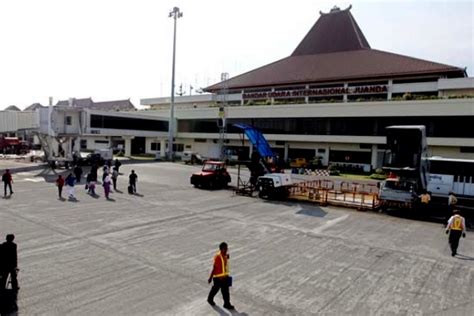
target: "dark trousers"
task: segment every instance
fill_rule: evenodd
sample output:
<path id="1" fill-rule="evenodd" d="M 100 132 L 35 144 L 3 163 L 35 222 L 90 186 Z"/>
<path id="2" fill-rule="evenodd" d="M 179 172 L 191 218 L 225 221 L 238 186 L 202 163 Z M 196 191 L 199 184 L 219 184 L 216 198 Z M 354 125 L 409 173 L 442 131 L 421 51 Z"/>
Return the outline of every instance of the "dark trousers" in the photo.
<path id="1" fill-rule="evenodd" d="M 456 254 L 459 243 L 460 238 L 462 234 L 462 230 L 450 230 L 449 237 L 449 243 L 451 248 L 452 254 Z"/>
<path id="2" fill-rule="evenodd" d="M 5 271 L 2 272 L 1 277 L 1 283 L 0 285 L 2 289 L 5 289 L 7 286 L 7 282 L 8 276 L 10 273 L 12 289 L 18 289 L 17 272 L 16 268 L 12 269 L 9 269 Z"/>
<path id="3" fill-rule="evenodd" d="M 63 186 L 58 186 L 58 195 L 60 199 L 62 196 L 62 194 Z"/>
<path id="4" fill-rule="evenodd" d="M 7 193 L 7 187 L 8 185 L 10 192 L 10 196 L 13 193 L 12 188 L 11 182 L 4 182 L 4 194 L 6 197 Z"/>
<path id="5" fill-rule="evenodd" d="M 113 189 L 116 190 L 117 190 L 117 186 L 116 188 L 117 182 L 117 178 L 112 178 L 113 184 Z"/>
<path id="6" fill-rule="evenodd" d="M 229 283 L 228 279 L 229 278 L 226 277 L 222 278 L 213 278 L 213 285 L 208 296 L 208 302 L 212 302 L 215 296 L 218 292 L 220 289 L 222 294 L 224 302 L 224 305 L 230 305 Z"/>
<path id="7" fill-rule="evenodd" d="M 136 193 L 136 183 L 130 183 L 130 185 L 132 188 L 134 193 Z"/>

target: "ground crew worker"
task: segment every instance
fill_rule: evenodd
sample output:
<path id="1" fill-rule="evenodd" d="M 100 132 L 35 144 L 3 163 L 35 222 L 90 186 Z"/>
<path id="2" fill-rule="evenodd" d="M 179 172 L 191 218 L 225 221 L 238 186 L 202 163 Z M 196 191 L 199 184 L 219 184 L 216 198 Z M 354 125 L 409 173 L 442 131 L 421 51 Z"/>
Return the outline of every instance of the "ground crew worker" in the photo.
<path id="1" fill-rule="evenodd" d="M 454 215 L 449 218 L 446 230 L 446 234 L 449 234 L 449 242 L 453 256 L 457 255 L 457 250 L 461 234 L 465 239 L 466 233 L 465 218 L 460 215 L 458 210 L 454 210 Z"/>
<path id="2" fill-rule="evenodd" d="M 431 200 L 431 197 L 429 192 L 425 190 L 423 194 L 419 196 L 421 204 L 421 209 L 424 211 L 426 211 Z"/>
<path id="3" fill-rule="evenodd" d="M 430 200 L 431 202 L 431 197 L 429 193 L 427 192 L 429 191 L 425 191 L 420 197 L 421 201 L 421 203 L 425 204 L 429 204 Z"/>
<path id="4" fill-rule="evenodd" d="M 18 285 L 17 276 L 18 271 L 17 250 L 17 245 L 13 242 L 15 238 L 14 234 L 10 234 L 6 235 L 6 242 L 0 245 L 0 249 L 2 257 L 1 278 L 1 284 L 0 289 L 5 289 L 7 285 L 8 275 L 10 275 L 11 284 L 14 291 L 18 291 L 20 289 Z"/>
<path id="5" fill-rule="evenodd" d="M 458 201 L 453 191 L 449 192 L 448 201 L 448 206 L 450 211 L 453 212 Z"/>
<path id="6" fill-rule="evenodd" d="M 2 176 L 2 182 L 4 182 L 4 197 L 8 196 L 7 195 L 7 187 L 9 188 L 10 194 L 11 195 L 13 194 L 12 187 L 13 179 L 12 181 L 12 176 L 9 169 L 6 169 L 4 174 Z"/>
<path id="7" fill-rule="evenodd" d="M 229 275 L 229 256 L 227 253 L 228 247 L 227 243 L 223 242 L 219 246 L 220 251 L 214 256 L 213 268 L 212 268 L 208 283 L 214 282 L 207 299 L 208 303 L 212 306 L 215 306 L 214 298 L 220 288 L 223 297 L 224 303 L 223 307 L 231 310 L 235 308 L 230 302 L 229 286 L 230 286 L 231 279 Z"/>

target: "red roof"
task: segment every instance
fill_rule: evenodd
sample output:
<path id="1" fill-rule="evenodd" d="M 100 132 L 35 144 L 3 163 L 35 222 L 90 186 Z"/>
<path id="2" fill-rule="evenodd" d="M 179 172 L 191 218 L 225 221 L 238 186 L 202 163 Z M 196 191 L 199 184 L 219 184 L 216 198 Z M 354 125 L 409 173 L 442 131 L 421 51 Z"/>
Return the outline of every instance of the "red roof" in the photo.
<path id="1" fill-rule="evenodd" d="M 331 13 L 325 14 L 321 13 L 320 17 L 292 54 L 292 56 L 309 55 L 345 51 L 364 49 L 370 49 L 370 46 L 355 20 L 350 12 L 350 7 L 342 11 L 336 8 L 332 8 Z"/>
<path id="2" fill-rule="evenodd" d="M 465 77 L 464 69 L 452 66 L 401 55 L 372 49 L 349 11 L 350 7 L 345 10 L 333 9 L 329 14 L 323 14 L 300 43 L 291 56 L 229 79 L 225 85 L 225 89 L 242 89 L 246 88 L 296 84 L 317 83 L 363 79 L 385 79 L 403 76 L 405 77 L 430 74 L 447 75 L 451 77 Z M 218 91 L 224 87 L 223 82 L 205 88 L 205 91 L 212 92 Z"/>
<path id="3" fill-rule="evenodd" d="M 348 51 L 315 55 L 291 56 L 273 63 L 235 77 L 228 80 L 227 85 L 229 89 L 252 87 L 325 82 L 371 78 L 391 78 L 404 75 L 439 74 L 450 72 L 462 75 L 463 69 L 419 59 L 372 49 L 365 49 L 354 51 Z M 221 83 L 206 88 L 207 92 L 221 89 Z"/>

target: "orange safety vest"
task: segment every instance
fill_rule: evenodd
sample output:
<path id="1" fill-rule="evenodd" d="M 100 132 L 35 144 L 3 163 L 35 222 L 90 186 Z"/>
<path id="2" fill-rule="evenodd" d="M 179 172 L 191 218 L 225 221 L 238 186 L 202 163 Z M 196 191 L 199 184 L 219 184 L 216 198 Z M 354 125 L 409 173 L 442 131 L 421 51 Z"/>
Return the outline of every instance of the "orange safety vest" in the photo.
<path id="1" fill-rule="evenodd" d="M 429 194 L 423 194 L 421 197 L 421 202 L 427 204 L 430 202 L 430 198 Z"/>
<path id="2" fill-rule="evenodd" d="M 462 217 L 460 216 L 454 216 L 453 220 L 450 226 L 450 229 L 453 230 L 463 230 Z"/>
<path id="3" fill-rule="evenodd" d="M 214 256 L 214 270 L 213 277 L 215 278 L 220 277 L 224 277 L 229 276 L 229 266 L 227 258 L 224 258 L 220 252 Z"/>

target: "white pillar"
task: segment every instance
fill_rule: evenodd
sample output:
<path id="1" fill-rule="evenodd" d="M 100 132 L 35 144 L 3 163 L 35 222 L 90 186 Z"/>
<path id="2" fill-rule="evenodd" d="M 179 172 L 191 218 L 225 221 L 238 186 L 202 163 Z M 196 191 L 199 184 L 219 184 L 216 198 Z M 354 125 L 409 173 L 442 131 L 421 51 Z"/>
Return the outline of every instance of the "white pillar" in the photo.
<path id="1" fill-rule="evenodd" d="M 345 93 L 343 95 L 343 102 L 348 102 L 348 95 L 349 94 Z M 344 89 L 347 89 L 348 87 L 348 83 L 344 83 Z"/>
<path id="2" fill-rule="evenodd" d="M 371 166 L 372 170 L 376 169 L 378 167 L 377 164 L 377 152 L 378 154 L 377 146 L 378 148 L 377 144 L 373 144 L 372 146 L 371 155 Z"/>
<path id="3" fill-rule="evenodd" d="M 388 81 L 388 85 L 387 89 L 388 91 L 387 96 L 387 100 L 391 100 L 392 98 L 393 81 L 392 79 L 391 79 L 389 80 Z"/>
<path id="4" fill-rule="evenodd" d="M 253 145 L 249 140 L 249 157 L 252 157 L 253 149 Z"/>
<path id="5" fill-rule="evenodd" d="M 163 157 L 166 157 L 166 141 L 165 139 L 161 139 L 160 142 L 160 158 L 161 156 L 163 160 Z"/>
<path id="6" fill-rule="evenodd" d="M 284 157 L 283 157 L 286 162 L 288 160 L 289 146 L 288 142 L 285 142 L 284 151 Z"/>
<path id="7" fill-rule="evenodd" d="M 122 137 L 125 141 L 125 156 L 131 156 L 131 142 L 134 137 L 132 136 L 122 136 Z"/>

